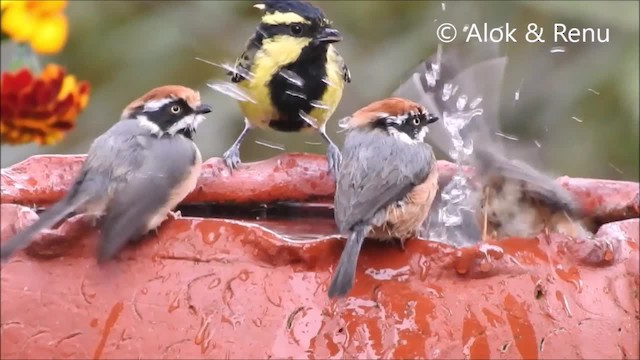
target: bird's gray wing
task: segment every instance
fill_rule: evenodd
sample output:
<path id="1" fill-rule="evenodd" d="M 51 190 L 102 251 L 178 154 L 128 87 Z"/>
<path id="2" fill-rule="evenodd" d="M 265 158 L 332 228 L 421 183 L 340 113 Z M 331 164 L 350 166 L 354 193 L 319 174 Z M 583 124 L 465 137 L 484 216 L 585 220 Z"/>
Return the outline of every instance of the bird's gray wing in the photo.
<path id="1" fill-rule="evenodd" d="M 128 176 L 125 183 L 119 183 L 108 206 L 106 214 L 101 225 L 101 237 L 98 256 L 100 260 L 106 260 L 110 258 L 128 242 L 136 239 L 143 235 L 149 230 L 148 223 L 167 203 L 170 199 L 170 194 L 186 177 L 194 163 L 196 154 L 191 141 L 181 136 L 177 136 L 169 138 L 161 138 L 143 137 L 144 147 L 131 156 L 136 157 L 133 161 L 142 165 Z"/>
<path id="2" fill-rule="evenodd" d="M 435 161 L 432 155 L 431 147 L 427 144 L 409 144 L 403 143 L 379 131 L 365 132 L 356 129 L 351 131 L 346 137 L 343 149 L 343 164 L 338 176 L 334 203 L 335 219 L 341 232 L 347 232 L 357 224 L 372 225 L 380 225 L 380 215 L 387 205 L 400 200 L 416 185 L 425 181 Z"/>
<path id="3" fill-rule="evenodd" d="M 235 71 L 231 71 L 226 74 L 231 76 L 231 82 L 237 83 L 249 78 L 252 76 L 251 69 L 256 53 L 260 49 L 261 45 L 257 38 L 259 33 L 255 33 L 246 43 L 245 49 L 241 55 L 236 60 L 234 68 L 235 68 Z"/>

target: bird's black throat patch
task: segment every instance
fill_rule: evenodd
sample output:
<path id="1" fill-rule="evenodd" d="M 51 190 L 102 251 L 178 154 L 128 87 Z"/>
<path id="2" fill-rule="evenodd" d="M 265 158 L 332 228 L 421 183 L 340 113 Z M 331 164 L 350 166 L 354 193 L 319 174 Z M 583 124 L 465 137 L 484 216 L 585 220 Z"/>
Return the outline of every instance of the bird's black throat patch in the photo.
<path id="1" fill-rule="evenodd" d="M 268 84 L 272 103 L 278 112 L 279 118 L 270 120 L 269 127 L 277 131 L 288 132 L 295 132 L 310 126 L 306 121 L 299 116 L 300 111 L 310 113 L 313 108 L 311 102 L 320 100 L 325 92 L 328 85 L 324 80 L 327 74 L 327 58 L 328 44 L 316 44 L 312 42 L 304 48 L 296 61 L 280 68 L 296 74 L 303 82 L 302 88 L 277 72 Z"/>

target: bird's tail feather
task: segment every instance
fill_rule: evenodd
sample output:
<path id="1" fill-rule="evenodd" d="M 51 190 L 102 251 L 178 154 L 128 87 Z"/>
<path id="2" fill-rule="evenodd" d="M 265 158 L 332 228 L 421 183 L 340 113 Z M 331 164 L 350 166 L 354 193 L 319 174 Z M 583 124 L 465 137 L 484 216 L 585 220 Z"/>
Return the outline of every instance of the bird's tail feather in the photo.
<path id="1" fill-rule="evenodd" d="M 352 288 L 354 280 L 358 256 L 365 238 L 365 228 L 361 226 L 355 228 L 350 234 L 347 240 L 329 287 L 328 294 L 330 298 L 341 297 L 345 295 Z"/>
<path id="2" fill-rule="evenodd" d="M 5 243 L 0 248 L 0 260 L 3 262 L 11 256 L 15 252 L 27 246 L 33 239 L 36 234 L 43 229 L 51 227 L 71 213 L 81 205 L 88 200 L 88 197 L 79 197 L 77 196 L 72 199 L 66 197 L 43 212 L 37 221 L 18 233 L 11 239 Z"/>

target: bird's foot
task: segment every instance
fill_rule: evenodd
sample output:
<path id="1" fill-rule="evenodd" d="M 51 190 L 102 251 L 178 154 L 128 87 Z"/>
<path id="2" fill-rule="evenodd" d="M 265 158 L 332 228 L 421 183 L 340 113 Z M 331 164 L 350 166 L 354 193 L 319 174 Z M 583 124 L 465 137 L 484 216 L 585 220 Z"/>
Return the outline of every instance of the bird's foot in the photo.
<path id="1" fill-rule="evenodd" d="M 342 160 L 342 156 L 338 147 L 334 144 L 328 144 L 327 151 L 326 155 L 328 164 L 328 172 L 332 177 L 336 178 L 341 165 Z"/>
<path id="2" fill-rule="evenodd" d="M 240 157 L 239 147 L 235 146 L 233 146 L 227 150 L 223 155 L 223 158 L 227 167 L 229 168 L 229 170 L 236 170 L 241 162 Z"/>

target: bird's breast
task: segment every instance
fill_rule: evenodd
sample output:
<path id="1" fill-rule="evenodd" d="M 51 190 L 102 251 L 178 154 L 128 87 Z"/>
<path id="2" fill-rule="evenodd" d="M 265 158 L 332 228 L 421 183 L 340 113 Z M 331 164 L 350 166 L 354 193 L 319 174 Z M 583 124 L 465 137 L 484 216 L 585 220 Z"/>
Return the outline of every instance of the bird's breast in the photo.
<path id="1" fill-rule="evenodd" d="M 252 68 L 253 78 L 239 84 L 248 95 L 252 98 L 254 102 L 240 102 L 240 108 L 253 126 L 263 128 L 272 128 L 279 131 L 298 131 L 311 127 L 297 115 L 301 110 L 317 121 L 321 128 L 333 113 L 342 96 L 343 81 L 338 57 L 333 48 L 312 48 L 309 40 L 289 37 L 280 37 L 264 41 L 261 49 L 256 53 Z M 281 73 L 291 73 L 297 78 L 293 82 Z"/>
<path id="2" fill-rule="evenodd" d="M 424 182 L 415 186 L 402 200 L 388 206 L 386 210 L 386 221 L 378 228 L 373 230 L 380 236 L 385 234 L 389 237 L 401 238 L 401 239 L 409 237 L 415 234 L 427 217 L 438 188 L 438 172 L 434 161 L 432 169 Z"/>

